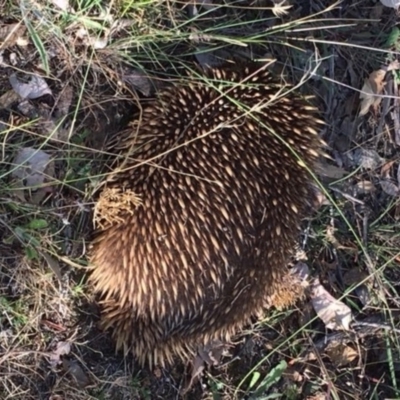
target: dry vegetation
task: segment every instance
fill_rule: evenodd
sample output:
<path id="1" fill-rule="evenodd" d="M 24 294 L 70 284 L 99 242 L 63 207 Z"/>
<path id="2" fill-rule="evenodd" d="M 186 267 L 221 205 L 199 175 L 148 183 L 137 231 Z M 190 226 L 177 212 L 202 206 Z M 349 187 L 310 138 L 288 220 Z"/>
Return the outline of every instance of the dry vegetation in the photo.
<path id="1" fill-rule="evenodd" d="M 128 0 L 111 1 L 87 0 L 0 1 L 0 136 L 1 140 L 0 193 L 0 399 L 26 400 L 33 399 L 176 399 L 191 377 L 181 364 L 170 370 L 142 370 L 131 360 L 114 353 L 108 334 L 97 330 L 98 309 L 85 279 L 87 245 L 90 239 L 95 188 L 104 175 L 105 140 L 124 128 L 139 105 L 138 100 L 150 97 L 156 87 L 200 63 L 217 63 L 234 53 L 237 57 L 276 58 L 278 67 L 295 82 L 306 82 L 300 89 L 315 94 L 328 126 L 322 133 L 332 158 L 321 165 L 316 175 L 321 187 L 321 205 L 306 224 L 301 242 L 312 277 L 318 277 L 322 286 L 314 282 L 309 298 L 296 309 L 270 315 L 248 327 L 232 346 L 229 355 L 218 366 L 194 370 L 197 375 L 186 399 L 387 399 L 400 397 L 399 289 L 400 281 L 400 104 L 398 94 L 398 67 L 400 32 L 396 25 L 397 11 L 372 0 L 331 2 L 287 1 L 271 10 L 274 1 L 227 1 L 228 7 L 218 0 L 191 2 Z"/>

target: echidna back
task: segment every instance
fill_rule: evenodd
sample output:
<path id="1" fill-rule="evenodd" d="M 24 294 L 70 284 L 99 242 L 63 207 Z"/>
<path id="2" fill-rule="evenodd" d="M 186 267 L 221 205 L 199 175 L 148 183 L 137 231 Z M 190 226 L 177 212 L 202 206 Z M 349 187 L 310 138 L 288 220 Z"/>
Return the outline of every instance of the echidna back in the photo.
<path id="1" fill-rule="evenodd" d="M 190 83 L 164 90 L 150 107 L 146 108 L 125 143 L 130 159 L 108 182 L 107 187 L 118 189 L 122 193 L 132 190 L 143 203 L 131 210 L 121 209 L 119 222 L 110 224 L 99 232 L 92 249 L 93 279 L 96 290 L 105 298 L 103 317 L 105 327 L 112 327 L 118 347 L 130 348 L 142 362 L 168 362 L 175 353 L 182 356 L 210 340 L 227 339 L 246 323 L 250 316 L 269 306 L 290 303 L 292 290 L 288 285 L 287 261 L 312 194 L 309 175 L 303 164 L 312 167 L 319 152 L 316 112 L 303 98 L 293 92 L 285 93 L 281 82 L 260 66 L 242 69 L 211 70 L 202 78 L 191 78 Z"/>

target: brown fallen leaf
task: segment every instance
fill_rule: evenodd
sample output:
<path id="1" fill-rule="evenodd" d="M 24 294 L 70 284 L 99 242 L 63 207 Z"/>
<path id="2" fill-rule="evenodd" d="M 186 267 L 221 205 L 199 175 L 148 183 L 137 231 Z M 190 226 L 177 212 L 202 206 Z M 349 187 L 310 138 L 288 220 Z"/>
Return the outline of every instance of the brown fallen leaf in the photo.
<path id="1" fill-rule="evenodd" d="M 349 330 L 352 317 L 351 309 L 342 302 L 334 298 L 321 284 L 318 278 L 313 281 L 311 288 L 311 293 L 310 295 L 313 307 L 318 316 L 325 324 L 326 328 L 334 330 Z"/>
<path id="2" fill-rule="evenodd" d="M 367 180 L 363 180 L 358 182 L 357 182 L 355 186 L 354 185 L 355 190 L 358 195 L 363 195 L 371 193 L 373 193 L 376 189 L 374 185 L 371 181 Z"/>
<path id="3" fill-rule="evenodd" d="M 71 343 L 69 342 L 62 341 L 58 342 L 55 350 L 49 353 L 48 354 L 49 359 L 49 363 L 53 368 L 60 364 L 61 362 L 61 356 L 67 355 L 70 353 L 71 349 Z"/>
<path id="4" fill-rule="evenodd" d="M 335 342 L 326 349 L 326 353 L 330 358 L 333 363 L 337 367 L 341 367 L 347 365 L 357 358 L 358 354 L 355 349 L 349 346 L 339 342 Z"/>
<path id="5" fill-rule="evenodd" d="M 145 96 L 150 96 L 155 93 L 157 89 L 162 87 L 162 82 L 151 76 L 139 70 L 132 68 L 128 67 L 124 67 L 120 74 L 120 78 L 122 82 L 126 84 L 131 88 L 140 92 Z"/>
<path id="6" fill-rule="evenodd" d="M 190 378 L 187 383 L 183 388 L 182 391 L 182 395 L 186 394 L 193 386 L 193 385 L 201 376 L 205 368 L 205 363 L 202 357 L 198 354 L 197 354 L 192 363 L 191 370 Z"/>
<path id="7" fill-rule="evenodd" d="M 399 63 L 397 60 L 392 62 L 387 66 L 383 67 L 380 69 L 372 72 L 366 80 L 365 78 L 364 84 L 361 90 L 360 97 L 361 101 L 359 115 L 360 116 L 367 114 L 371 107 L 376 111 L 382 99 L 382 95 L 385 85 L 384 80 L 388 71 L 399 69 Z"/>
<path id="8" fill-rule="evenodd" d="M 355 166 L 358 166 L 366 170 L 375 170 L 385 162 L 385 159 L 381 157 L 375 150 L 369 149 L 358 148 L 353 151 L 353 162 Z"/>
<path id="9" fill-rule="evenodd" d="M 19 102 L 22 98 L 12 89 L 7 91 L 1 96 L 0 97 L 0 109 L 6 109 L 10 108 L 13 104 Z"/>
<path id="10" fill-rule="evenodd" d="M 62 275 L 60 267 L 58 260 L 46 253 L 41 251 L 39 251 L 41 255 L 46 261 L 49 267 L 55 274 L 60 282 L 62 281 Z"/>
<path id="11" fill-rule="evenodd" d="M 340 179 L 348 173 L 344 170 L 344 169 L 331 164 L 329 164 L 325 162 L 321 162 L 316 165 L 316 169 L 318 174 L 322 176 L 334 179 Z"/>
<path id="12" fill-rule="evenodd" d="M 372 106 L 376 110 L 380 103 L 382 98 L 380 96 L 376 96 L 382 94 L 384 86 L 384 79 L 386 75 L 386 69 L 381 69 L 371 73 L 369 77 L 365 79 L 364 84 L 361 90 L 360 97 L 361 101 L 359 115 L 360 116 L 366 115 Z"/>
<path id="13" fill-rule="evenodd" d="M 11 176 L 13 179 L 10 185 L 13 189 L 13 193 L 24 201 L 27 201 L 29 197 L 29 202 L 33 204 L 39 204 L 48 194 L 52 192 L 52 186 L 48 184 L 54 177 L 55 170 L 54 161 L 50 156 L 42 150 L 35 149 L 31 147 L 22 147 L 17 153 L 11 166 Z"/>
<path id="14" fill-rule="evenodd" d="M 381 177 L 389 179 L 391 178 L 392 168 L 394 167 L 395 161 L 392 160 L 387 162 L 382 165 L 381 171 L 380 173 Z"/>
<path id="15" fill-rule="evenodd" d="M 25 188 L 38 186 L 44 183 L 46 176 L 45 171 L 48 169 L 52 162 L 50 155 L 41 150 L 28 147 L 20 148 L 13 161 L 13 165 L 11 175 L 15 178 L 19 179 L 24 182 Z"/>
<path id="16" fill-rule="evenodd" d="M 380 183 L 381 187 L 385 193 L 389 195 L 389 196 L 396 197 L 400 195 L 400 190 L 398 186 L 391 181 L 389 180 L 382 180 Z"/>
<path id="17" fill-rule="evenodd" d="M 206 365 L 218 365 L 224 349 L 224 344 L 217 340 L 209 344 L 199 348 L 197 354 L 193 360 L 192 365 L 191 371 L 190 378 L 188 382 L 182 389 L 182 394 L 187 393 L 193 385 L 201 376 L 204 370 Z"/>
<path id="18" fill-rule="evenodd" d="M 57 112 L 55 116 L 57 118 L 66 116 L 69 112 L 70 107 L 72 103 L 73 95 L 73 89 L 71 85 L 67 84 L 63 89 L 60 94 L 56 102 Z"/>
<path id="19" fill-rule="evenodd" d="M 313 205 L 317 211 L 321 206 L 325 205 L 329 205 L 330 203 L 330 202 L 324 193 L 318 188 L 316 188 L 316 191 L 313 203 Z"/>
<path id="20" fill-rule="evenodd" d="M 14 188 L 21 191 L 25 189 L 34 191 L 30 199 L 30 203 L 38 204 L 44 196 L 51 192 L 51 186 L 47 185 L 54 176 L 55 170 L 54 161 L 49 154 L 41 150 L 28 147 L 19 149 L 13 161 L 11 168 L 11 176 L 14 180 L 11 185 Z"/>
<path id="21" fill-rule="evenodd" d="M 298 383 L 304 381 L 304 377 L 296 368 L 296 367 L 289 365 L 285 371 L 283 372 L 283 376 L 287 379 L 293 382 L 297 382 Z"/>
<path id="22" fill-rule="evenodd" d="M 20 96 L 25 99 L 36 99 L 47 94 L 52 95 L 52 92 L 47 83 L 41 76 L 37 75 L 31 75 L 29 82 L 25 82 L 19 79 L 16 74 L 12 74 L 9 78 L 10 83 L 16 93 Z"/>

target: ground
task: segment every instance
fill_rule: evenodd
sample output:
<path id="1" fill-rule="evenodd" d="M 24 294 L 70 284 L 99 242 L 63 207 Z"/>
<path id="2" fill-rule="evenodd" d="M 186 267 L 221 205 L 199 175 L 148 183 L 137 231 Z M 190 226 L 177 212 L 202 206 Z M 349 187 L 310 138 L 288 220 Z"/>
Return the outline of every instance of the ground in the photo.
<path id="1" fill-rule="evenodd" d="M 96 0 L 0 1 L 0 129 L 2 161 L 0 171 L 0 399 L 177 399 L 181 395 L 189 399 L 380 399 L 400 397 L 399 293 L 400 277 L 400 133 L 398 89 L 398 63 L 400 38 L 396 10 L 373 0 L 361 2 L 284 2 L 272 9 L 274 1 L 232 2 L 221 8 L 222 2 L 121 1 L 101 2 Z M 314 93 L 327 126 L 320 132 L 327 144 L 330 158 L 320 163 L 314 176 L 320 187 L 320 203 L 306 222 L 299 242 L 312 278 L 320 280 L 312 286 L 308 297 L 292 309 L 268 314 L 242 331 L 218 366 L 197 369 L 191 386 L 188 366 L 179 365 L 166 369 L 141 369 L 131 358 L 116 354 L 108 333 L 97 328 L 99 314 L 96 299 L 86 281 L 87 250 L 92 232 L 92 213 L 98 184 L 109 171 L 104 168 L 108 155 L 103 143 L 125 128 L 142 102 L 154 95 L 155 88 L 197 66 L 222 61 L 229 55 L 266 59 L 275 58 L 278 71 L 283 70 L 307 94 Z M 323 312 L 345 310 L 347 316 L 329 322 Z"/>

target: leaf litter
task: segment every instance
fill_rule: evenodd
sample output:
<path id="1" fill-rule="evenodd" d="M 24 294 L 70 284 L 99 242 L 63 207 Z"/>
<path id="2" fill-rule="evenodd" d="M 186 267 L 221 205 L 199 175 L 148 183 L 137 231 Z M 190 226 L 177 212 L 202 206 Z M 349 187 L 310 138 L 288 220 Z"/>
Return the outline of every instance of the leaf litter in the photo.
<path id="1" fill-rule="evenodd" d="M 18 94 L 24 99 L 36 99 L 47 94 L 52 95 L 52 91 L 48 86 L 46 81 L 41 77 L 37 75 L 31 76 L 30 80 L 26 83 L 19 79 L 16 74 L 12 74 L 9 79 L 11 85 L 17 94 Z"/>
<path id="2" fill-rule="evenodd" d="M 23 198 L 25 199 L 24 190 L 31 190 L 35 192 L 35 201 L 36 203 L 52 190 L 50 185 L 51 185 L 54 175 L 54 162 L 51 156 L 42 150 L 26 147 L 19 150 L 16 155 L 11 166 L 11 175 L 14 180 L 13 184 Z"/>
<path id="3" fill-rule="evenodd" d="M 321 284 L 318 279 L 315 279 L 311 286 L 311 295 L 310 295 L 312 304 L 318 316 L 324 323 L 327 328 L 333 330 L 349 330 L 352 319 L 353 318 L 351 309 L 342 302 L 334 298 Z"/>

